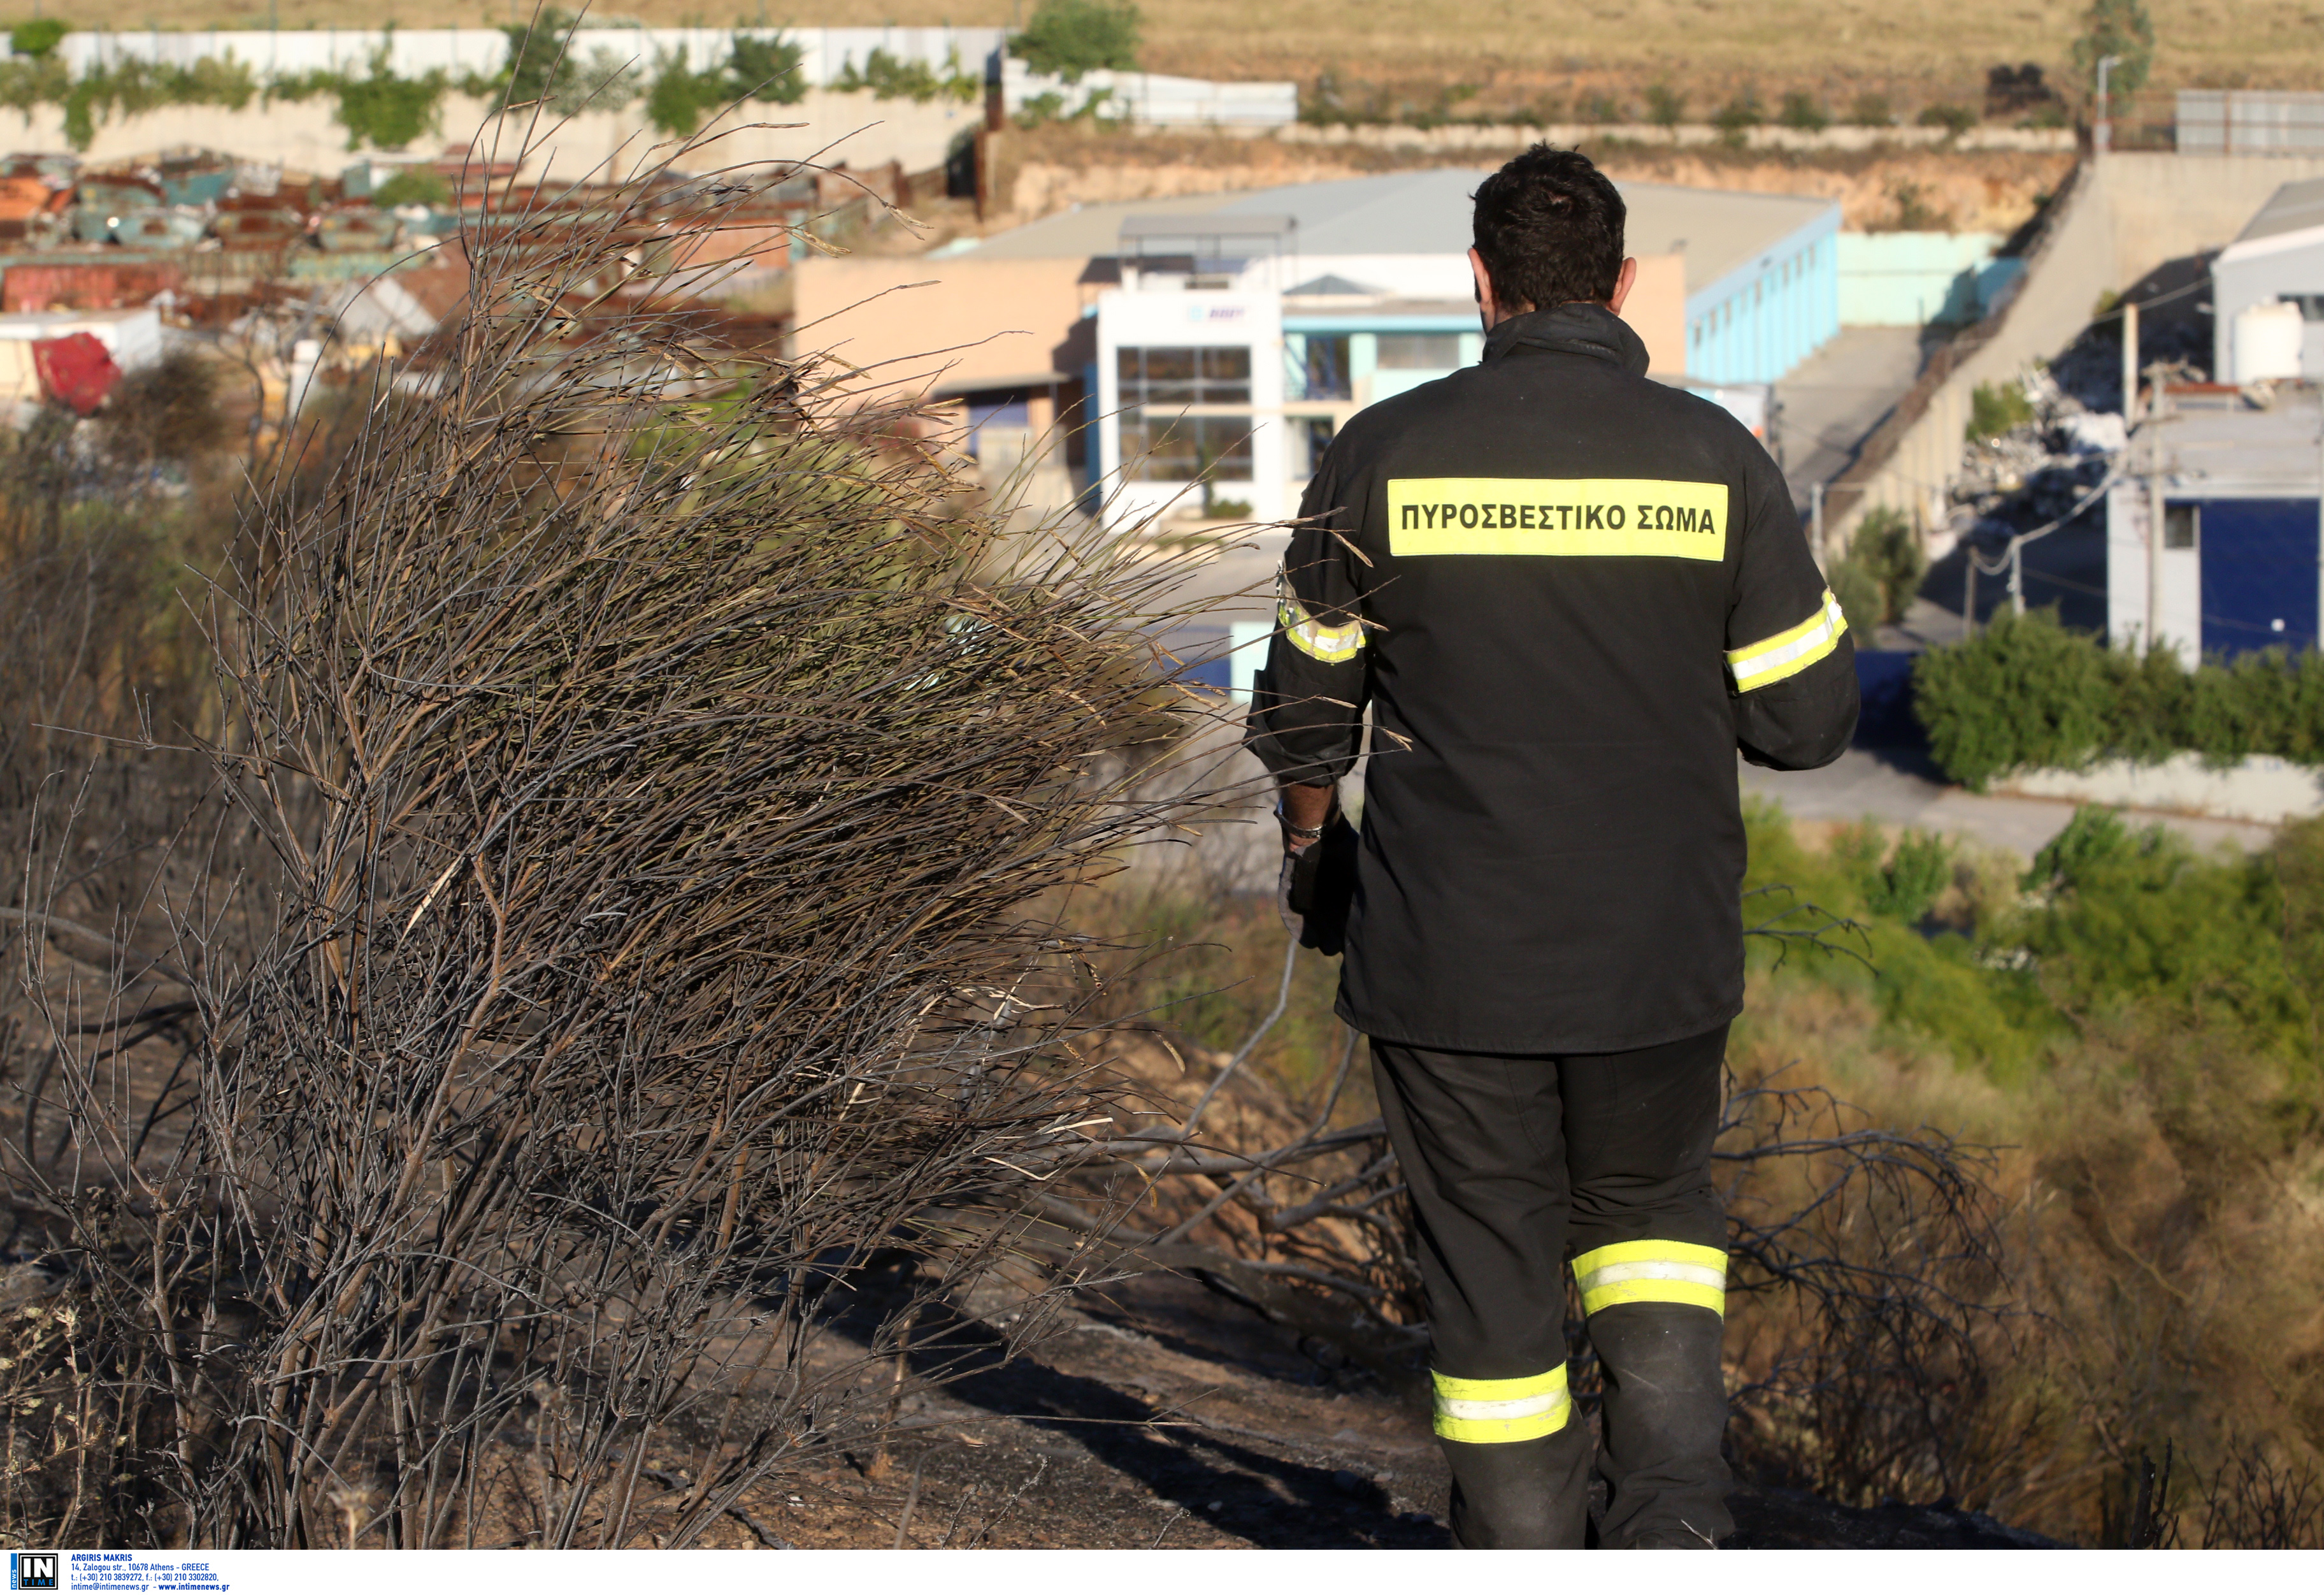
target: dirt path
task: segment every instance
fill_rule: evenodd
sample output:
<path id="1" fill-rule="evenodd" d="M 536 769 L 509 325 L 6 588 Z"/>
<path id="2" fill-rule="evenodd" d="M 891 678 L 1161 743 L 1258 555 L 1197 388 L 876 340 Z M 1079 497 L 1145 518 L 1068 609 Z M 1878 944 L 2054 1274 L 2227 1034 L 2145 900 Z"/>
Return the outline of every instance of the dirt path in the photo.
<path id="1" fill-rule="evenodd" d="M 1450 1548 L 1444 1523 L 1448 1479 L 1422 1404 L 1186 1278 L 1154 1274 L 1084 1300 L 1035 1352 L 906 1403 L 907 1434 L 884 1462 L 857 1454 L 791 1488 L 761 1525 L 785 1543 L 801 1547 L 1228 1548 Z M 2011 1547 L 2045 1543 L 1945 1504 L 1851 1511 L 1791 1490 L 1744 1489 L 1736 1496 L 1737 1548 Z"/>

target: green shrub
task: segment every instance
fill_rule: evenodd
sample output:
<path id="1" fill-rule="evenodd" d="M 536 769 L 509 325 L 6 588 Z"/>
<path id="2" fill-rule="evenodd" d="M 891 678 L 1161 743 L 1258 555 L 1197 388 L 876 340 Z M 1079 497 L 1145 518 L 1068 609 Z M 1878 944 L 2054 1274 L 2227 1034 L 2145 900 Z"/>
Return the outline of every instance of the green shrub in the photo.
<path id="1" fill-rule="evenodd" d="M 1976 125 L 1979 118 L 1975 111 L 1965 106 L 1950 103 L 1940 103 L 1924 107 L 1915 119 L 1920 125 L 1945 128 L 1950 135 L 1956 137 Z"/>
<path id="2" fill-rule="evenodd" d="M 1872 510 L 1862 519 L 1849 550 L 1849 556 L 1865 564 L 1879 582 L 1884 598 L 1884 618 L 1892 623 L 1900 620 L 1926 572 L 1926 555 L 1912 523 L 1903 511 L 1886 505 Z"/>
<path id="3" fill-rule="evenodd" d="M 1867 631 L 1877 625 L 1901 620 L 1925 574 L 1926 560 L 1918 537 L 1904 512 L 1884 505 L 1866 515 L 1846 552 L 1831 562 L 1825 575 L 1852 628 Z"/>
<path id="4" fill-rule="evenodd" d="M 1009 50 L 1036 71 L 1059 76 L 1074 83 L 1086 72 L 1100 70 L 1133 70 L 1141 40 L 1142 16 L 1135 3 L 1108 4 L 1103 0 L 1042 0 L 1023 30 L 1010 41 Z"/>
<path id="5" fill-rule="evenodd" d="M 1992 440 L 2034 420 L 2034 413 L 2021 384 L 2012 381 L 1999 385 L 1979 383 L 1972 391 L 1970 418 L 1965 428 L 1965 440 L 1974 442 Z"/>
<path id="6" fill-rule="evenodd" d="M 450 185 L 443 174 L 430 167 L 403 168 L 374 188 L 370 196 L 372 202 L 383 209 L 408 205 L 444 206 L 449 202 L 451 196 Z"/>
<path id="7" fill-rule="evenodd" d="M 804 51 L 799 44 L 779 34 L 770 36 L 738 33 L 733 38 L 727 67 L 732 97 L 773 104 L 797 104 L 803 98 L 807 87 L 800 69 Z"/>
<path id="8" fill-rule="evenodd" d="M 1831 118 L 1819 102 L 1804 92 L 1794 91 L 1784 95 L 1778 119 L 1786 127 L 1811 133 L 1821 132 L 1830 125 Z"/>
<path id="9" fill-rule="evenodd" d="M 240 110 L 258 93 L 258 83 L 249 68 L 230 56 L 223 59 L 204 57 L 187 66 L 155 64 L 135 58 L 124 59 L 111 67 L 95 67 L 68 86 L 58 63 L 45 60 L 32 65 L 58 70 L 42 80 L 51 92 L 60 91 L 67 139 L 78 151 L 88 148 L 99 122 L 117 115 L 133 116 L 165 106 L 215 105 Z"/>
<path id="10" fill-rule="evenodd" d="M 347 150 L 354 151 L 367 145 L 381 150 L 400 150 L 420 136 L 441 129 L 441 103 L 449 85 L 446 72 L 437 69 L 415 79 L 402 79 L 392 72 L 385 47 L 374 53 L 366 77 L 341 79 L 337 87 L 338 107 L 334 119 L 348 130 Z"/>
<path id="11" fill-rule="evenodd" d="M 564 45 L 567 36 L 579 23 L 579 18 L 555 6 L 544 6 L 527 23 L 500 28 L 510 43 L 507 60 L 497 79 L 497 91 L 493 97 L 496 111 L 549 100 L 559 79 L 572 73 L 575 68 Z"/>
<path id="12" fill-rule="evenodd" d="M 722 70 L 694 71 L 690 67 L 688 48 L 681 44 L 674 53 L 657 52 L 653 76 L 646 95 L 646 110 L 649 122 L 659 132 L 677 136 L 692 135 L 706 115 L 730 103 L 732 97 L 726 74 Z"/>
<path id="13" fill-rule="evenodd" d="M 1915 924 L 1926 917 L 1952 876 L 1953 846 L 1942 836 L 1906 830 L 1893 855 L 1868 886 L 1866 904 L 1872 913 Z"/>
<path id="14" fill-rule="evenodd" d="M 871 90 L 878 98 L 906 99 L 924 105 L 941 97 L 967 102 L 975 99 L 982 91 L 982 79 L 962 70 L 956 53 L 941 77 L 923 61 L 903 61 L 880 48 L 872 49 L 860 72 L 851 59 L 831 86 L 841 91 Z"/>
<path id="15" fill-rule="evenodd" d="M 51 55 L 71 30 L 67 23 L 53 18 L 36 18 L 14 25 L 9 33 L 9 50 L 12 54 L 36 59 L 44 59 Z"/>
<path id="16" fill-rule="evenodd" d="M 1714 116 L 1713 121 L 1729 144 L 1739 145 L 1748 129 L 1760 125 L 1766 120 L 1766 112 L 1757 97 L 1756 89 L 1747 86 L 1726 104 Z"/>
<path id="17" fill-rule="evenodd" d="M 2073 60 L 2083 80 L 2094 86 L 2098 62 L 2109 55 L 2117 61 L 2109 73 L 2109 92 L 2118 95 L 2135 93 L 2144 84 L 2150 72 L 2155 43 L 2154 29 L 2143 0 L 2094 0 L 2083 18 L 2084 31 L 2073 46 Z"/>
<path id="18" fill-rule="evenodd" d="M 1655 84 L 1646 89 L 1646 102 L 1647 120 L 1666 129 L 1674 129 L 1683 122 L 1686 105 L 1685 97 L 1665 84 Z"/>
<path id="19" fill-rule="evenodd" d="M 1982 635 L 1960 644 L 1927 651 L 1915 661 L 1913 674 L 1915 712 L 1927 731 L 1935 760 L 1954 779 L 1980 791 L 1994 775 L 2018 765 L 2080 765 L 2106 743 L 2110 723 L 2106 651 L 2085 635 L 2065 630 L 2048 611 L 2017 618 L 2000 617 Z"/>
<path id="20" fill-rule="evenodd" d="M 1825 572 L 1827 583 L 1839 603 L 1852 632 L 1858 633 L 1858 646 L 1868 646 L 1871 631 L 1886 619 L 1887 598 L 1878 580 L 1869 569 L 1845 555 L 1830 562 Z"/>
<path id="21" fill-rule="evenodd" d="M 1894 125 L 1896 116 L 1892 105 L 1886 96 L 1877 93 L 1865 93 L 1857 97 L 1850 107 L 1849 121 L 1855 125 L 1869 127 L 1886 127 Z"/>
<path id="22" fill-rule="evenodd" d="M 2038 611 L 2021 617 L 2001 617 L 1979 637 L 1923 654 L 1914 671 L 1914 707 L 1939 765 L 1955 779 L 1978 788 L 2006 769 L 2024 766 L 2079 766 L 2103 756 L 2153 762 L 2177 752 L 2192 752 L 2222 765 L 2253 755 L 2273 755 L 2303 764 L 2324 764 L 2324 654 L 2266 650 L 2186 671 L 2171 651 L 2109 650 L 2098 638 L 2063 629 L 2051 612 Z"/>

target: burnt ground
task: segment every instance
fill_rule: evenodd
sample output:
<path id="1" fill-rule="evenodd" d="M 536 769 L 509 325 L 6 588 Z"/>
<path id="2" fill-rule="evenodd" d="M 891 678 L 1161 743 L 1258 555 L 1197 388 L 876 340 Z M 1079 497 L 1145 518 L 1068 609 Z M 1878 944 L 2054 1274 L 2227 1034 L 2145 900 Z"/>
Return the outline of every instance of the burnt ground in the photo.
<path id="1" fill-rule="evenodd" d="M 884 1458 L 853 1453 L 814 1478 L 795 1480 L 758 1525 L 767 1537 L 805 1547 L 1444 1548 L 1447 1476 L 1417 1394 L 1400 1396 L 1369 1373 L 1187 1278 L 1151 1274 L 1082 1300 L 1034 1349 L 905 1402 L 910 1430 Z M 2048 1543 L 1944 1504 L 1850 1510 L 1795 1491 L 1739 1489 L 1735 1548 L 2013 1548 Z"/>

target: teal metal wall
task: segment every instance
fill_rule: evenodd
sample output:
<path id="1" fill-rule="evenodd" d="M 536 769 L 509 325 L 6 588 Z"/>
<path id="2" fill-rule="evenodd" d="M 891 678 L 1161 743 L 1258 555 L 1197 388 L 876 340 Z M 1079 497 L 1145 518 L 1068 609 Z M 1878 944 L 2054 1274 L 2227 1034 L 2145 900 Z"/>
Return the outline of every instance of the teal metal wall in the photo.
<path id="1" fill-rule="evenodd" d="M 1933 322 L 1965 323 L 1979 320 L 1999 289 L 2023 271 L 2020 260 L 1995 258 L 2003 237 L 1994 233 L 1897 232 L 1871 234 L 1842 233 L 1838 239 L 1840 319 L 1842 325 L 1921 326 Z"/>
<path id="2" fill-rule="evenodd" d="M 1687 297 L 1687 376 L 1717 384 L 1773 382 L 1784 376 L 1840 329 L 1839 207 L 1836 202 L 1816 218 Z"/>

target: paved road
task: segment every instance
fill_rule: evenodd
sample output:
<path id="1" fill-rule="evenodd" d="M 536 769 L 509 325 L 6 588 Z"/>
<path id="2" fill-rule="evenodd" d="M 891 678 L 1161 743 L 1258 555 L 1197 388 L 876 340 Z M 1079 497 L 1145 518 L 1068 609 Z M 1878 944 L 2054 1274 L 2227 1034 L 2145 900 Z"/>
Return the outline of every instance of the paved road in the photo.
<path id="1" fill-rule="evenodd" d="M 1861 442 L 1917 380 L 1923 357 L 1921 329 L 1907 327 L 1849 327 L 1775 385 L 1782 408 L 1781 425 L 1784 464 L 1797 503 L 1805 508 L 1812 482 L 1831 480 L 1852 463 Z"/>
<path id="2" fill-rule="evenodd" d="M 2009 849 L 2029 859 L 2068 823 L 2075 805 L 2066 801 L 1979 795 L 1936 779 L 1909 758 L 1856 747 L 1822 771 L 1782 774 L 1741 765 L 1743 789 L 1779 801 L 1794 820 L 1850 822 L 1868 818 L 1888 824 L 1914 826 Z M 2245 849 L 2264 846 L 2273 835 L 2272 826 L 2126 810 L 2124 818 L 2135 825 L 2161 824 L 2204 850 L 2224 843 Z"/>

